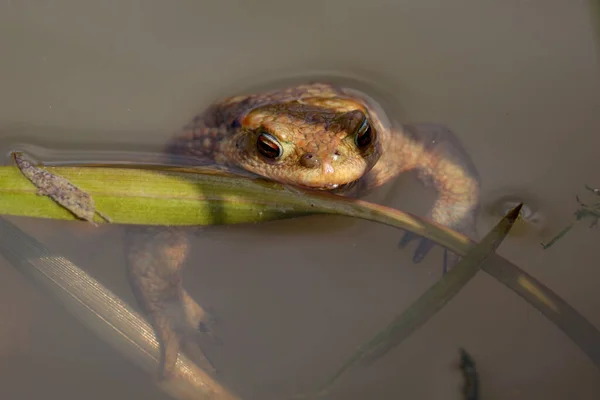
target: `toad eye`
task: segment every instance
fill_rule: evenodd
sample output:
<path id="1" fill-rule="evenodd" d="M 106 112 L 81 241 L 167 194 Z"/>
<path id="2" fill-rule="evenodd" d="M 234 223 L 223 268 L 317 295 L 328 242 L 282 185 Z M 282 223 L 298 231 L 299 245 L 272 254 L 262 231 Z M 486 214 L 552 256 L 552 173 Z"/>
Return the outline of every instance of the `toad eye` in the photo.
<path id="1" fill-rule="evenodd" d="M 373 139 L 373 131 L 369 122 L 366 117 L 357 130 L 355 136 L 355 142 L 358 148 L 364 148 L 371 144 Z"/>
<path id="2" fill-rule="evenodd" d="M 258 135 L 257 142 L 257 148 L 260 153 L 265 157 L 274 160 L 278 158 L 283 154 L 283 150 L 281 145 L 277 139 L 273 136 L 267 133 L 263 132 Z"/>

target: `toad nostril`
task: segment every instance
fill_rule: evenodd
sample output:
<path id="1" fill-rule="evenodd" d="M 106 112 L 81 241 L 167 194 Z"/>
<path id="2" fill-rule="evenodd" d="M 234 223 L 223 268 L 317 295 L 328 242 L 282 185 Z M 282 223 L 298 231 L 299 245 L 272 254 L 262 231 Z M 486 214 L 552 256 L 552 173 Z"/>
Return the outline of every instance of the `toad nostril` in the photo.
<path id="1" fill-rule="evenodd" d="M 341 152 L 340 151 L 336 149 L 333 153 L 332 158 L 332 160 L 338 160 L 340 158 L 341 154 Z"/>
<path id="2" fill-rule="evenodd" d="M 301 158 L 300 162 L 304 167 L 311 168 L 315 168 L 319 166 L 320 162 L 318 158 L 312 153 L 305 153 Z"/>

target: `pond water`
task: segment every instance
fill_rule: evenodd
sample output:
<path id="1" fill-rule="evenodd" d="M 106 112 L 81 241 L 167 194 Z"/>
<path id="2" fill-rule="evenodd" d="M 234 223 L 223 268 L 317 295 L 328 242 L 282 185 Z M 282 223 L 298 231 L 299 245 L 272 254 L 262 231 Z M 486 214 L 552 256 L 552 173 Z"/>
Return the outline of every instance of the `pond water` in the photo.
<path id="1" fill-rule="evenodd" d="M 453 129 L 476 165 L 483 181 L 478 233 L 481 238 L 515 202 L 526 201 L 529 216 L 500 247 L 499 253 L 547 285 L 600 329 L 597 253 L 598 232 L 582 222 L 547 251 L 539 247 L 570 222 L 577 205 L 575 194 L 589 200 L 584 185 L 599 185 L 597 148 L 600 144 L 600 83 L 597 31 L 592 12 L 599 12 L 586 1 L 532 0 L 443 2 L 439 0 L 351 2 L 209 2 L 109 1 L 91 3 L 63 0 L 52 2 L 0 2 L 0 77 L 0 149 L 4 155 L 17 144 L 38 150 L 40 159 L 69 160 L 97 151 L 156 152 L 188 119 L 216 99 L 239 92 L 325 77 L 351 84 L 378 99 L 393 121 L 443 123 Z M 318 216 L 255 225 L 213 227 L 196 234 L 184 274 L 186 289 L 219 317 L 216 332 L 223 344 L 202 341 L 203 349 L 220 371 L 218 380 L 245 399 L 279 399 L 315 389 L 340 367 L 341 363 L 441 277 L 442 250 L 437 248 L 418 266 L 411 262 L 414 244 L 404 251 L 396 247 L 403 232 L 381 225 L 338 217 Z M 486 274 L 479 274 L 440 312 L 402 344 L 371 365 L 353 370 L 327 397 L 333 399 L 460 399 L 459 347 L 465 347 L 476 360 L 485 399 L 567 398 L 595 399 L 600 396 L 599 370 L 568 338 L 531 306 Z M 0 398 L 167 399 L 148 376 L 91 333 L 0 257 Z M 11 218 L 18 226 L 83 269 L 131 304 L 135 304 L 125 273 L 124 229 L 121 225 L 97 228 L 77 223 Z M 366 199 L 424 216 L 436 197 L 409 174 L 375 191 Z"/>

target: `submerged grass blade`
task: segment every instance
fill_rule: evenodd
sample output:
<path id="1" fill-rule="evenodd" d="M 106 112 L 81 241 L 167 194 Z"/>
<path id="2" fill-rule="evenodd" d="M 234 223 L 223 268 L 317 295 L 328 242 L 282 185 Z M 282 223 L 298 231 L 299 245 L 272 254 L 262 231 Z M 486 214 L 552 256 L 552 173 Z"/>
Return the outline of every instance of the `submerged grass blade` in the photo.
<path id="1" fill-rule="evenodd" d="M 541 242 L 540 244 L 543 249 L 547 249 L 553 245 L 559 240 L 567 234 L 574 226 L 573 222 L 569 224 L 569 225 L 564 228 L 549 241 L 547 243 Z"/>
<path id="2" fill-rule="evenodd" d="M 412 232 L 430 239 L 463 257 L 474 246 L 468 238 L 444 227 L 400 211 L 359 200 L 343 198 L 329 194 L 287 188 L 275 183 L 195 169 L 195 173 L 187 173 L 185 169 L 171 169 L 165 170 L 112 168 L 48 167 L 50 171 L 67 179 L 93 196 L 97 206 L 116 223 L 168 225 L 202 225 L 258 222 L 314 214 L 332 214 L 358 218 L 381 223 Z M 600 332 L 582 316 L 555 293 L 514 265 L 493 253 L 481 268 L 522 297 L 546 316 L 587 354 L 600 369 Z M 34 186 L 14 167 L 0 167 L 0 214 L 18 215 L 75 220 L 74 216 L 48 198 L 36 195 Z"/>
<path id="3" fill-rule="evenodd" d="M 474 246 L 455 267 L 434 284 L 401 315 L 394 320 L 390 326 L 376 336 L 364 350 L 362 359 L 368 363 L 382 356 L 405 340 L 409 335 L 421 326 L 455 296 L 477 273 L 486 259 L 497 249 L 511 229 L 519 214 L 522 204 L 519 204 L 504 217 L 483 239 L 480 243 Z"/>
<path id="4" fill-rule="evenodd" d="M 494 253 L 481 269 L 515 292 L 549 319 L 555 326 L 561 330 L 581 349 L 600 370 L 600 333 L 597 328 L 553 291 L 526 272 Z"/>
<path id="5" fill-rule="evenodd" d="M 319 392 L 318 396 L 324 396 L 340 380 L 345 373 L 358 363 L 369 363 L 379 358 L 400 344 L 427 321 L 455 296 L 475 275 L 479 271 L 482 264 L 498 247 L 510 230 L 519 215 L 522 203 L 508 213 L 481 242 L 473 247 L 456 266 L 433 285 L 389 325 L 361 347 L 355 354 L 348 359 Z"/>
<path id="6" fill-rule="evenodd" d="M 152 327 L 127 304 L 96 280 L 65 258 L 47 249 L 40 243 L 3 218 L 0 218 L 0 252 L 23 273 L 32 277 L 43 289 L 48 290 L 58 299 L 64 307 L 102 339 L 115 348 L 150 375 L 154 374 L 158 368 L 159 348 Z M 173 378 L 156 383 L 162 390 L 178 400 L 234 400 L 238 398 L 184 356 L 180 355 Z"/>

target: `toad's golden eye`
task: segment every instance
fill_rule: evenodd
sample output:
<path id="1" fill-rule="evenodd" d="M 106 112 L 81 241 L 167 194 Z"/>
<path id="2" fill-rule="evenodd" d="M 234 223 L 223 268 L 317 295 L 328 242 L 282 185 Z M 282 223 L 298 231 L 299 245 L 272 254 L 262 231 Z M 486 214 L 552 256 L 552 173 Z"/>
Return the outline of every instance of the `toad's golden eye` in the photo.
<path id="1" fill-rule="evenodd" d="M 275 160 L 279 158 L 283 153 L 283 149 L 281 145 L 277 139 L 273 136 L 267 133 L 263 132 L 258 135 L 257 140 L 257 148 L 260 153 L 266 158 Z"/>
<path id="2" fill-rule="evenodd" d="M 358 148 L 362 149 L 370 145 L 373 141 L 374 133 L 370 123 L 366 117 L 357 130 L 355 136 L 355 142 Z"/>

